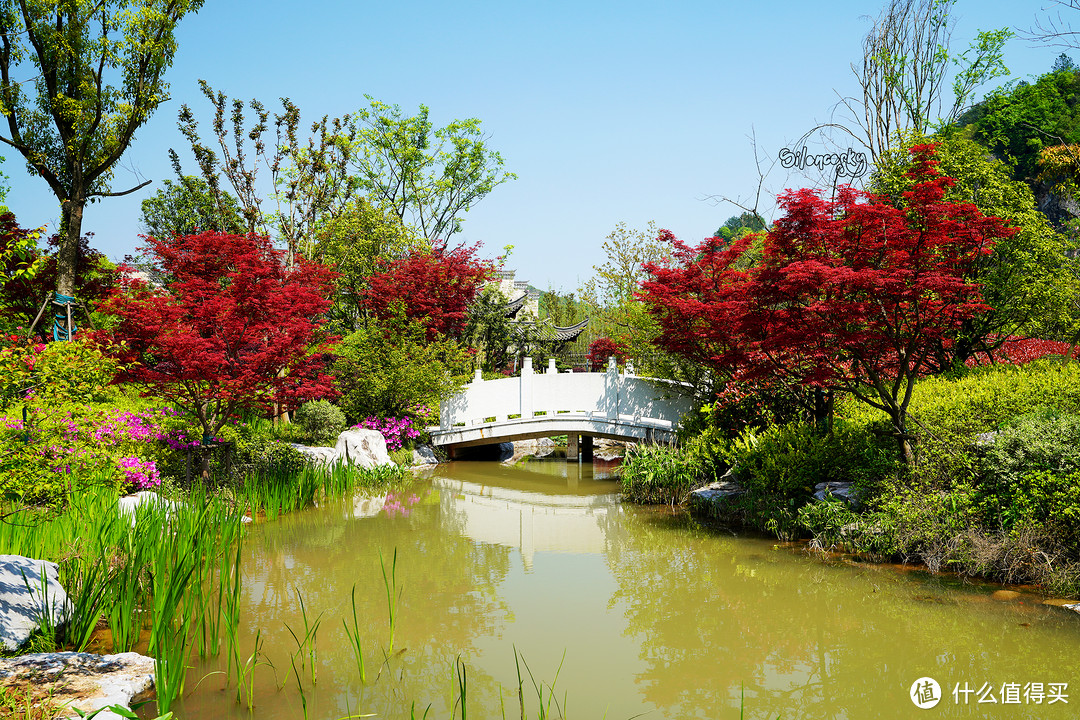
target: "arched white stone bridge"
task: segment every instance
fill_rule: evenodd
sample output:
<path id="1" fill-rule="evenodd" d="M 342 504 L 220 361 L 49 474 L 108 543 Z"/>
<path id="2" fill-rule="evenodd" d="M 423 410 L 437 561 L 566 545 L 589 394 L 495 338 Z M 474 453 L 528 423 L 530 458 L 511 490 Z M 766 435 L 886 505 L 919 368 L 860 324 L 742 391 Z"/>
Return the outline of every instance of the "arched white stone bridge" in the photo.
<path id="1" fill-rule="evenodd" d="M 560 435 L 568 435 L 568 458 L 578 457 L 579 437 L 585 453 L 591 453 L 592 439 L 596 437 L 622 440 L 672 443 L 682 418 L 696 407 L 681 385 L 672 381 L 640 378 L 630 374 L 618 374 L 613 357 L 609 361 L 607 373 L 558 373 L 552 359 L 545 373 L 534 374 L 530 357 L 525 359 L 521 374 L 516 377 L 482 380 L 478 374 L 464 391 L 440 405 L 440 426 L 427 428 L 434 443 L 448 449 L 452 458 L 457 448 Z"/>

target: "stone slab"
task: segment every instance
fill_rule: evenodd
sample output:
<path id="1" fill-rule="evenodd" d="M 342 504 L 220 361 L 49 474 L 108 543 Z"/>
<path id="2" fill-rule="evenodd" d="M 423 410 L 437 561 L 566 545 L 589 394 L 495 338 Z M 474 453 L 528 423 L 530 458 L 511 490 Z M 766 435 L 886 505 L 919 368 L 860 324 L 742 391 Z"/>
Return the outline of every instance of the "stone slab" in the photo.
<path id="1" fill-rule="evenodd" d="M 130 707 L 131 702 L 147 698 L 154 687 L 154 659 L 132 652 L 104 656 L 87 653 L 60 652 L 32 654 L 8 658 L 0 658 L 0 685 L 12 687 L 28 686 L 47 695 L 51 690 L 53 702 L 70 708 L 66 717 L 77 717 L 76 709 L 86 713 L 116 705 Z M 123 720 L 123 716 L 105 710 L 94 716 L 98 720 Z"/>
<path id="2" fill-rule="evenodd" d="M 7 651 L 15 651 L 28 640 L 31 634 L 40 627 L 40 621 L 47 616 L 54 627 L 65 623 L 73 610 L 64 588 L 58 582 L 58 567 L 56 563 L 15 555 L 0 555 L 0 643 Z M 44 593 L 42 583 L 44 577 Z"/>

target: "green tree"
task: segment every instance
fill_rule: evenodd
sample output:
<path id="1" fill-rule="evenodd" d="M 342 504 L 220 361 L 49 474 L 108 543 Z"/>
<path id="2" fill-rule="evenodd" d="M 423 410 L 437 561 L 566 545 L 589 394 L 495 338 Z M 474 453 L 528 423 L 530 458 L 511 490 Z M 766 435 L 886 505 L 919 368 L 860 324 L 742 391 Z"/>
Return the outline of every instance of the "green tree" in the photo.
<path id="1" fill-rule="evenodd" d="M 1018 232 L 997 242 L 992 253 L 977 264 L 972 280 L 982 284 L 983 299 L 992 309 L 966 321 L 955 340 L 954 357 L 960 363 L 974 352 L 995 347 L 1012 334 L 1052 337 L 1070 335 L 1072 301 L 1078 293 L 1074 262 L 1067 257 L 1071 242 L 1052 228 L 1046 217 L 1036 207 L 1033 193 L 1025 183 L 1011 179 L 1010 167 L 992 157 L 966 133 L 954 128 L 943 131 L 934 137 L 940 171 L 956 181 L 945 193 L 944 201 L 957 203 L 972 202 L 986 215 L 999 217 L 1019 228 Z M 904 174 L 913 167 L 908 148 L 928 142 L 929 138 L 907 135 L 902 138 L 901 147 L 882 156 L 870 183 L 872 190 L 888 195 L 895 204 L 900 205 L 903 192 L 912 188 L 911 180 Z"/>
<path id="2" fill-rule="evenodd" d="M 206 81 L 199 80 L 200 90 L 213 106 L 212 134 L 221 156 L 201 139 L 195 114 L 187 105 L 181 106 L 178 125 L 189 145 L 221 217 L 227 216 L 229 195 L 222 187 L 223 175 L 239 204 L 247 231 L 270 236 L 286 246 L 288 264 L 294 264 L 296 255 L 312 256 L 316 228 L 340 214 L 358 196 L 359 182 L 347 172 L 355 152 L 355 132 L 349 117 L 330 119 L 326 116 L 311 125 L 311 133 L 305 141 L 300 138 L 301 113 L 298 107 L 287 98 L 281 98 L 282 112 L 273 116 L 274 136 L 269 135 L 270 112 L 256 98 L 247 103 L 214 91 Z M 271 194 L 267 197 L 259 180 L 259 173 L 269 173 Z M 169 150 L 178 177 L 184 178 L 177 153 Z M 252 112 L 251 118 L 246 115 L 245 107 Z"/>
<path id="3" fill-rule="evenodd" d="M 507 316 L 506 308 L 507 299 L 496 285 L 487 285 L 469 307 L 466 327 L 464 335 L 469 345 L 477 351 L 477 360 L 482 370 L 488 372 L 498 372 L 507 367 L 516 354 L 514 350 L 527 338 L 522 337 L 523 327 Z"/>
<path id="4" fill-rule="evenodd" d="M 175 29 L 182 17 L 201 8 L 202 0 L 97 0 L 1 0 L 0 7 L 0 111 L 7 120 L 7 134 L 0 139 L 24 156 L 30 170 L 45 180 L 61 204 L 61 242 L 58 252 L 57 292 L 71 297 L 75 293 L 77 254 L 84 208 L 92 199 L 129 193 L 147 184 L 116 193 L 108 188 L 114 167 L 139 128 L 168 96 L 163 76 L 172 63 L 177 49 Z"/>
<path id="5" fill-rule="evenodd" d="M 738 215 L 729 217 L 715 232 L 714 236 L 732 240 L 740 238 L 749 233 L 762 231 L 766 229 L 766 223 L 758 214 L 749 212 L 744 212 Z"/>
<path id="6" fill-rule="evenodd" d="M 356 172 L 370 198 L 384 206 L 403 223 L 413 227 L 428 240 L 445 240 L 461 229 L 462 215 L 497 186 L 517 176 L 504 170 L 502 156 L 487 146 L 477 118 L 454 120 L 443 128 L 434 128 L 427 106 L 421 105 L 417 115 L 405 116 L 399 106 L 390 106 L 368 97 L 370 106 L 358 113 L 363 123 L 358 134 L 360 150 L 355 165 Z"/>
<path id="7" fill-rule="evenodd" d="M 383 324 L 370 320 L 362 323 L 358 329 L 344 338 L 337 348 L 338 357 L 332 370 L 341 393 L 338 403 L 352 423 L 369 416 L 398 417 L 406 415 L 418 405 L 437 406 L 440 400 L 459 390 L 467 377 L 470 365 L 469 353 L 458 343 L 440 336 L 433 341 L 428 340 L 423 326 L 406 318 L 402 311 L 394 319 Z"/>
<path id="8" fill-rule="evenodd" d="M 396 217 L 381 210 L 364 199 L 357 199 L 347 205 L 336 215 L 327 219 L 316 231 L 313 254 L 315 259 L 336 269 L 339 275 L 335 281 L 336 287 L 331 317 L 347 331 L 358 330 L 363 321 L 363 311 L 360 300 L 370 277 L 382 268 L 382 263 L 405 256 L 410 250 L 428 247 L 427 243 L 410 228 L 401 224 Z"/>
<path id="9" fill-rule="evenodd" d="M 164 187 L 157 190 L 153 196 L 141 202 L 141 225 L 147 235 L 159 238 L 192 234 L 211 230 L 233 234 L 243 233 L 245 228 L 239 205 L 231 195 L 222 192 L 220 199 L 215 200 L 206 181 L 193 176 L 182 176 L 177 183 L 165 179 Z"/>
<path id="10" fill-rule="evenodd" d="M 8 182 L 9 178 L 0 170 L 0 215 L 10 212 L 10 209 L 4 204 L 7 194 L 10 189 Z M 5 160 L 3 156 L 0 156 L 0 164 L 2 164 Z"/>
<path id="11" fill-rule="evenodd" d="M 891 147 L 898 133 L 906 131 L 927 135 L 934 126 L 952 124 L 967 108 L 977 87 L 1009 73 L 1003 62 L 1002 48 L 1013 33 L 1007 29 L 979 32 L 975 41 L 961 54 L 951 50 L 951 37 L 954 21 L 949 14 L 956 0 L 890 0 L 864 39 L 862 64 L 850 66 L 859 86 L 859 95 L 841 99 L 856 126 L 834 125 L 848 132 L 868 149 L 874 162 Z M 953 102 L 948 106 L 946 99 L 950 95 Z"/>
<path id="12" fill-rule="evenodd" d="M 1013 178 L 1033 182 L 1040 172 L 1039 157 L 1043 148 L 1064 144 L 1080 142 L 1080 73 L 1070 70 L 1047 73 L 1031 84 L 1023 83 L 1006 86 L 988 95 L 984 101 L 974 107 L 959 119 L 959 125 L 973 125 L 974 139 L 1013 167 Z"/>
<path id="13" fill-rule="evenodd" d="M 672 247 L 660 237 L 663 231 L 658 231 L 655 222 L 650 221 L 644 229 L 629 229 L 624 221 L 618 223 L 602 245 L 607 260 L 602 264 L 593 268 L 595 275 L 579 291 L 580 298 L 590 307 L 590 339 L 608 336 L 626 350 L 626 355 L 637 360 L 640 367 L 658 372 L 648 361 L 657 353 L 652 341 L 659 329 L 653 318 L 635 297 L 641 283 L 647 276 L 643 268 L 646 263 L 664 265 L 670 260 Z"/>

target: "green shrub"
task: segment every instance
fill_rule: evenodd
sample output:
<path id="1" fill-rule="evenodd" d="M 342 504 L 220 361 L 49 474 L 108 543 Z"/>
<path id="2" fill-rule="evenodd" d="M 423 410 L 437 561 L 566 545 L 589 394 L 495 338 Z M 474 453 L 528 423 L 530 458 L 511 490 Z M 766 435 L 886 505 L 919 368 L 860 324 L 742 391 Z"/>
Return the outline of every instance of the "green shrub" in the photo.
<path id="1" fill-rule="evenodd" d="M 1066 363 L 1053 359 L 1043 359 L 1020 366 L 999 364 L 971 369 L 960 377 L 931 377 L 920 379 L 914 390 L 909 410 L 909 428 L 917 437 L 916 448 L 918 463 L 913 472 L 929 481 L 950 482 L 952 478 L 970 478 L 976 475 L 978 460 L 974 444 L 977 435 L 996 429 L 1036 407 L 1050 407 L 1063 414 L 1080 414 L 1080 363 Z M 849 398 L 844 398 L 838 408 L 838 415 L 851 424 L 869 427 L 885 418 L 881 411 Z"/>
<path id="2" fill-rule="evenodd" d="M 982 463 L 982 471 L 985 478 L 1005 484 L 1015 484 L 1025 475 L 1035 472 L 1068 473 L 1080 470 L 1080 415 L 1064 415 L 1051 408 L 1040 408 L 1012 420 L 1003 425 L 992 445 L 988 448 Z"/>
<path id="3" fill-rule="evenodd" d="M 624 498 L 634 502 L 646 504 L 676 504 L 682 502 L 688 493 L 698 485 L 702 478 L 699 465 L 692 454 L 683 448 L 670 446 L 639 444 L 629 448 L 621 465 L 621 474 Z"/>
<path id="4" fill-rule="evenodd" d="M 319 400 L 306 402 L 297 409 L 294 419 L 304 437 L 310 442 L 319 444 L 334 440 L 346 427 L 346 419 L 342 410 L 327 400 Z"/>
<path id="5" fill-rule="evenodd" d="M 82 338 L 72 341 L 43 344 L 30 341 L 18 341 L 0 349 L 0 409 L 29 400 L 35 404 L 47 407 L 58 407 L 71 403 L 89 403 L 105 401 L 113 394 L 110 385 L 118 368 L 117 362 L 107 356 L 101 348 L 91 340 Z"/>
<path id="6" fill-rule="evenodd" d="M 874 438 L 867 429 L 838 423 L 831 432 L 823 432 L 808 423 L 791 423 L 772 427 L 760 431 L 749 429 L 720 449 L 724 460 L 736 469 L 736 477 L 747 493 L 740 501 L 750 521 L 785 537 L 791 536 L 796 530 L 798 509 L 809 501 L 817 484 L 825 482 L 853 482 L 859 496 L 869 498 L 877 492 L 882 480 L 898 470 L 893 444 Z"/>
<path id="7" fill-rule="evenodd" d="M 223 427 L 219 435 L 222 440 L 233 443 L 232 473 L 241 477 L 250 475 L 300 472 L 307 464 L 306 457 L 297 450 L 273 437 L 270 423 L 264 421 L 244 423 Z M 218 462 L 222 462 L 222 457 L 219 453 Z"/>
<path id="8" fill-rule="evenodd" d="M 367 417 L 403 417 L 418 405 L 437 406 L 441 399 L 458 391 L 463 385 L 470 370 L 471 357 L 466 349 L 457 342 L 447 339 L 428 341 L 423 327 L 417 323 L 410 323 L 402 317 L 383 326 L 371 321 L 345 338 L 338 346 L 338 358 L 332 369 L 342 394 L 338 401 L 350 422 L 358 422 Z"/>

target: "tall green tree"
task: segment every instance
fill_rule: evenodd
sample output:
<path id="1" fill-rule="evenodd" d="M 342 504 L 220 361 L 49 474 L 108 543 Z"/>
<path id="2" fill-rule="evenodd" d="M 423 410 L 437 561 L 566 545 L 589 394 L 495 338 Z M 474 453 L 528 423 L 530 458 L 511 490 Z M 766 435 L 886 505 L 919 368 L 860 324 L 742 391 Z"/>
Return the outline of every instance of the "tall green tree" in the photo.
<path id="1" fill-rule="evenodd" d="M 196 12 L 204 3 L 197 0 L 0 0 L 0 112 L 6 120 L 6 133 L 0 139 L 23 155 L 30 170 L 44 179 L 60 202 L 62 229 L 58 256 L 57 292 L 71 297 L 75 293 L 77 254 L 85 204 L 95 198 L 128 194 L 148 183 L 115 193 L 109 188 L 114 167 L 135 136 L 136 131 L 168 96 L 168 87 L 163 78 L 176 53 L 175 26 L 189 13 Z"/>
<path id="2" fill-rule="evenodd" d="M 369 107 L 357 113 L 362 121 L 358 139 L 361 149 L 354 167 L 369 196 L 429 240 L 445 240 L 460 230 L 463 214 L 500 184 L 516 178 L 513 173 L 504 172 L 502 155 L 488 147 L 478 119 L 454 120 L 445 127 L 437 129 L 430 119 L 428 107 L 421 105 L 417 115 L 406 116 L 398 105 L 391 106 L 368 97 Z"/>
<path id="3" fill-rule="evenodd" d="M 595 275 L 579 290 L 579 296 L 590 308 L 590 339 L 607 336 L 626 349 L 626 354 L 640 362 L 657 353 L 651 342 L 660 328 L 635 296 L 642 281 L 647 279 L 644 264 L 665 265 L 671 258 L 672 246 L 661 237 L 662 231 L 657 230 L 655 222 L 651 221 L 643 229 L 630 229 L 625 222 L 619 222 L 601 245 L 606 257 L 605 263 L 593 267 Z"/>
<path id="4" fill-rule="evenodd" d="M 970 106 L 975 90 L 986 82 L 1009 73 L 1003 62 L 1003 46 L 1013 34 L 1008 28 L 979 32 L 974 42 L 963 53 L 951 49 L 951 38 L 954 21 L 950 14 L 956 0 L 890 0 L 864 39 L 862 63 L 850 66 L 859 86 L 856 96 L 843 98 L 841 102 L 851 117 L 853 125 L 837 124 L 832 125 L 848 132 L 868 150 L 873 161 L 890 148 L 900 132 L 927 134 L 937 125 L 947 125 L 953 122 Z"/>
<path id="5" fill-rule="evenodd" d="M 4 203 L 10 187 L 8 183 L 8 177 L 0 170 L 0 216 L 11 211 Z M 0 156 L 0 165 L 5 161 L 3 156 Z"/>
<path id="6" fill-rule="evenodd" d="M 359 182 L 347 172 L 355 153 L 355 131 L 349 116 L 331 119 L 325 116 L 312 124 L 308 138 L 302 138 L 300 109 L 287 98 L 281 98 L 282 111 L 273 115 L 274 133 L 270 134 L 270 113 L 257 98 L 247 102 L 217 92 L 204 80 L 199 80 L 200 90 L 213 107 L 210 144 L 204 143 L 195 114 L 188 105 L 182 106 L 178 116 L 178 125 L 187 142 L 221 216 L 225 216 L 229 197 L 234 197 L 239 203 L 247 231 L 272 237 L 286 247 L 289 265 L 293 264 L 297 255 L 312 256 L 316 228 L 340 214 L 358 196 Z M 178 177 L 184 178 L 177 152 L 169 150 Z M 260 172 L 269 175 L 269 184 L 260 179 Z M 232 196 L 223 188 L 222 178 L 232 190 Z"/>
<path id="7" fill-rule="evenodd" d="M 364 310 L 361 299 L 368 286 L 369 277 L 382 270 L 385 263 L 401 258 L 413 250 L 430 249 L 430 245 L 416 234 L 413 229 L 401 224 L 397 218 L 363 199 L 358 199 L 348 204 L 336 215 L 327 219 L 316 231 L 313 258 L 332 267 L 338 272 L 331 316 L 343 332 L 359 330 L 364 323 Z"/>

